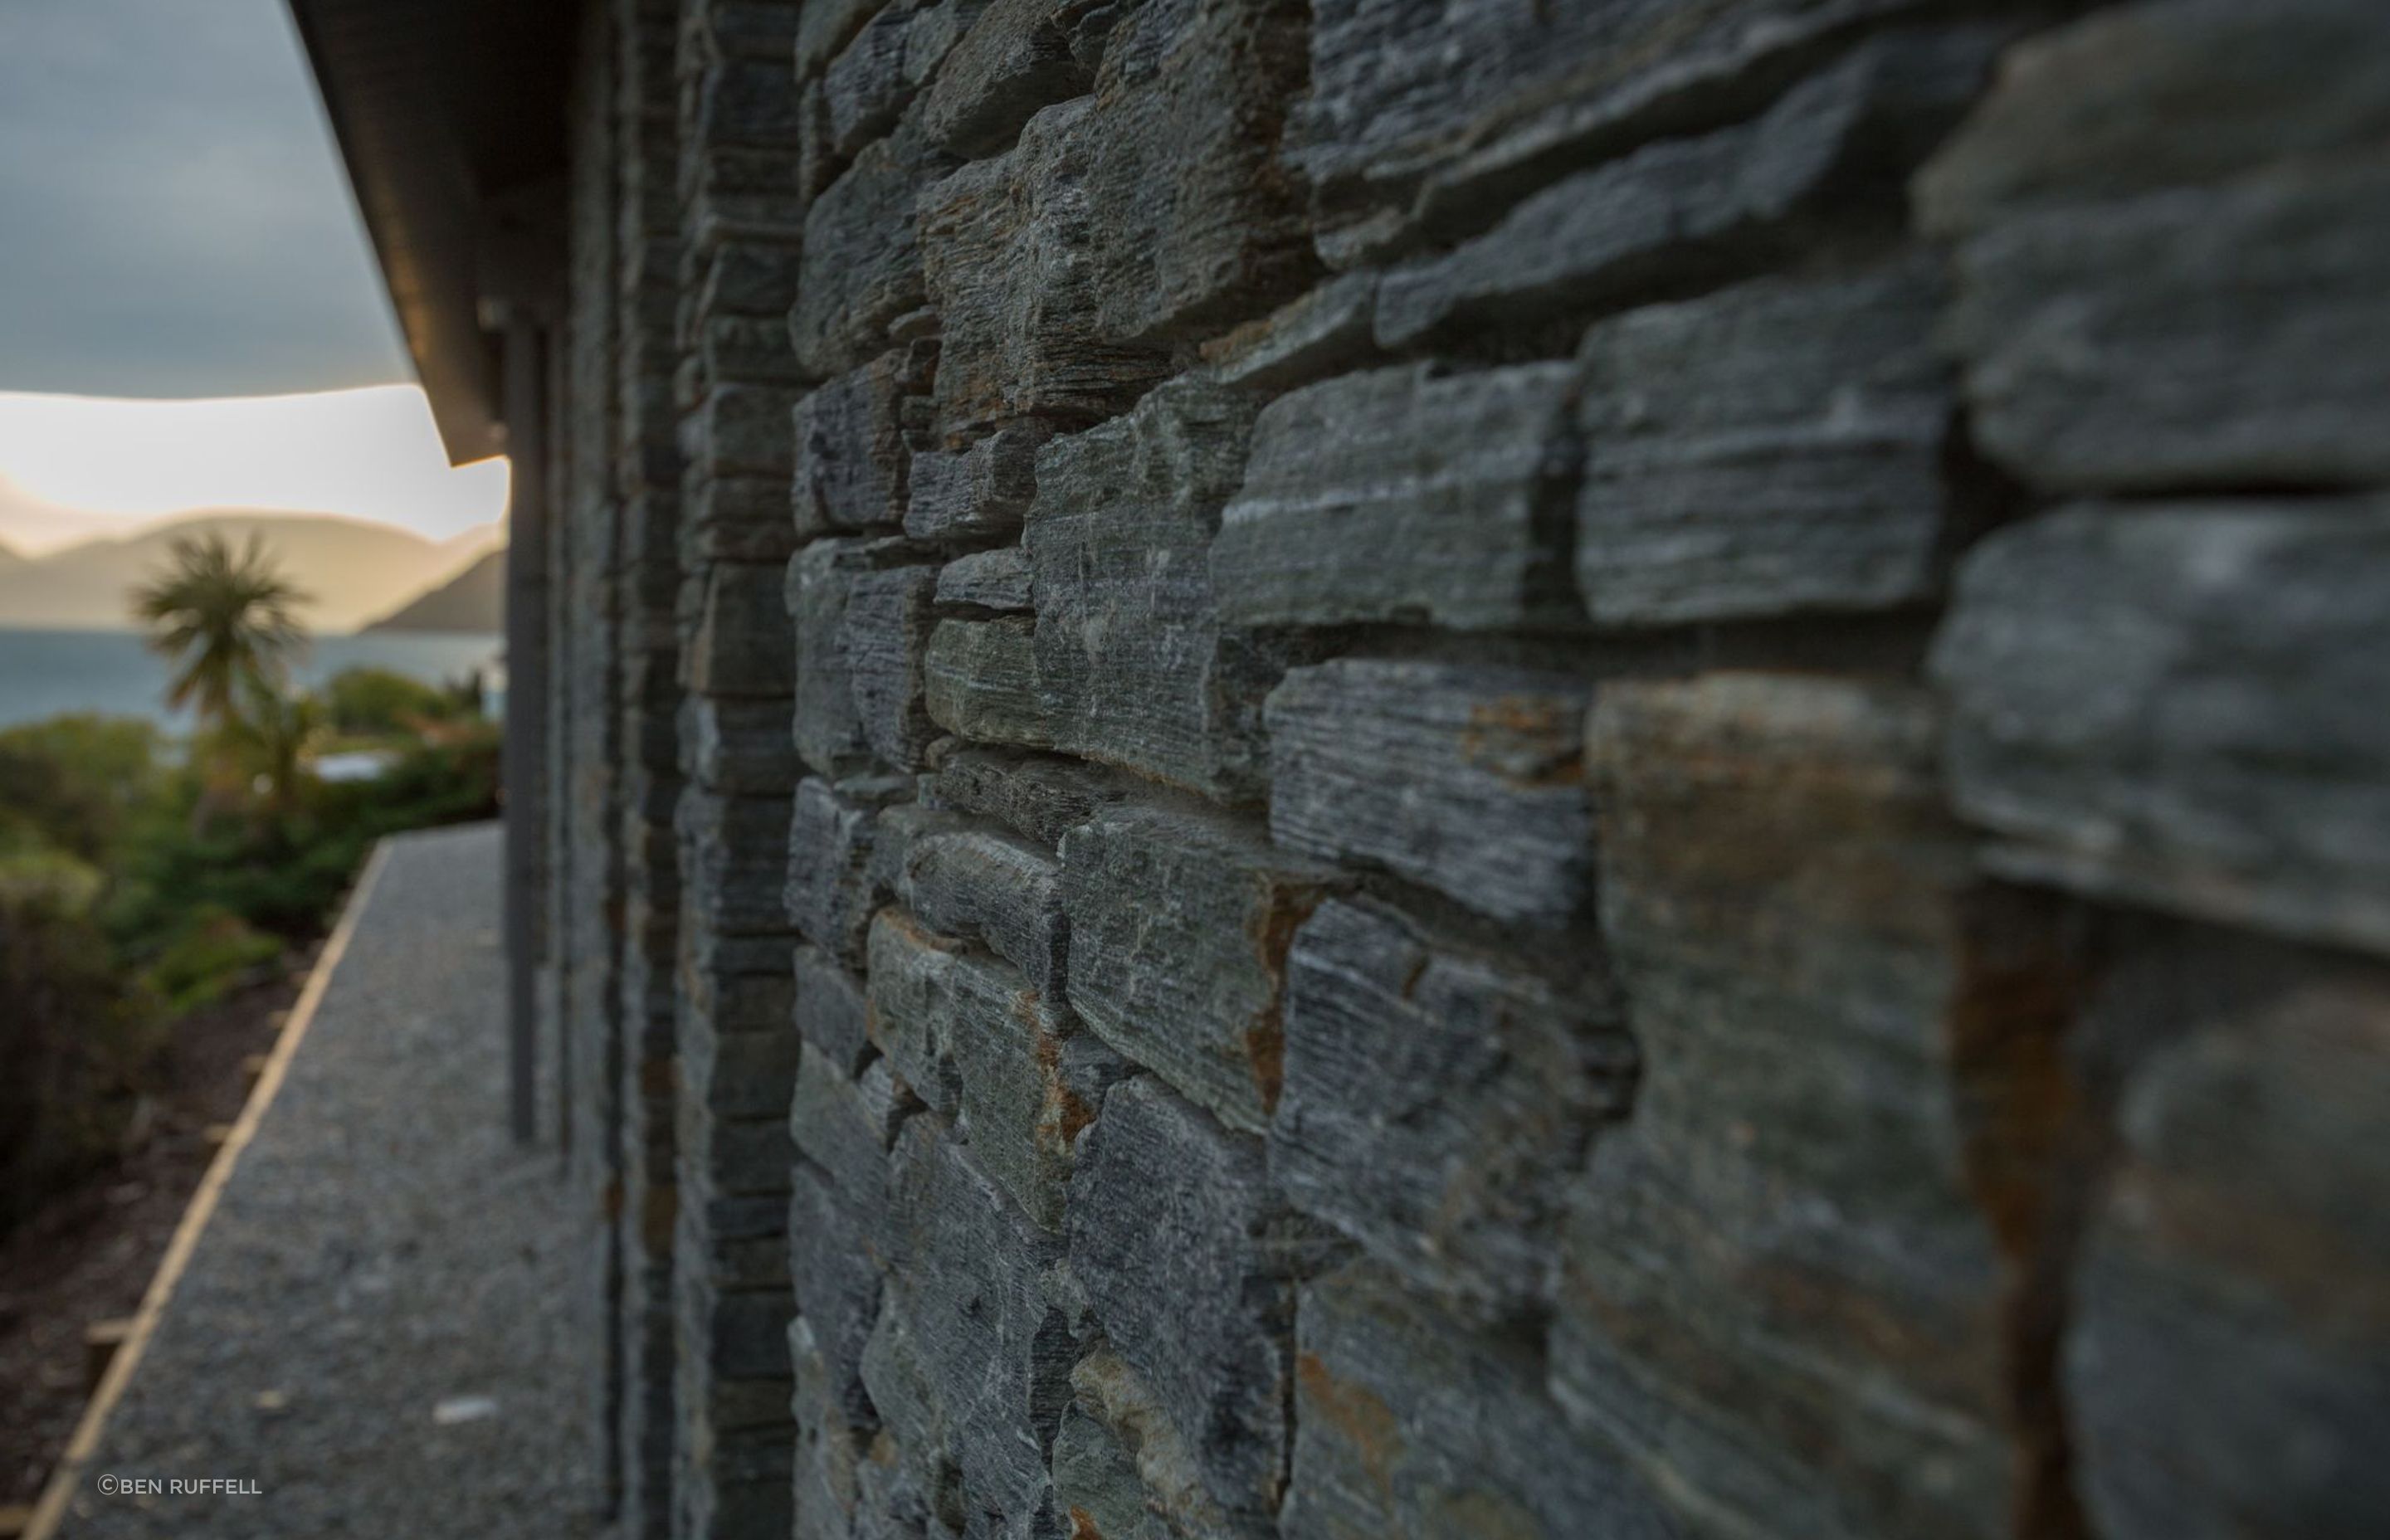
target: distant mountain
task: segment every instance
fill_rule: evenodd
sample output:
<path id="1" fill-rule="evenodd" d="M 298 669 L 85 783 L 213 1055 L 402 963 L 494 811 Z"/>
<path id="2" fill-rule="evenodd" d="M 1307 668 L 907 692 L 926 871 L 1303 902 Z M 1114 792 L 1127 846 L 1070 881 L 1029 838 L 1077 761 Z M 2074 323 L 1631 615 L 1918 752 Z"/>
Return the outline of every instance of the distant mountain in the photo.
<path id="1" fill-rule="evenodd" d="M 347 633 L 402 606 L 456 571 L 459 560 L 471 556 L 470 541 L 495 538 L 489 531 L 440 545 L 390 526 L 328 515 L 284 515 L 231 510 L 199 514 L 120 537 L 93 541 L 36 558 L 0 563 L 0 627 L 58 629 L 116 629 L 129 626 L 128 592 L 167 566 L 174 538 L 218 531 L 238 544 L 259 534 L 289 578 L 310 597 L 298 610 L 303 622 L 319 633 Z"/>
<path id="2" fill-rule="evenodd" d="M 394 612 L 362 628 L 368 632 L 451 632 L 497 634 L 503 627 L 505 569 L 505 551 L 499 548 L 486 552 L 457 575 Z"/>

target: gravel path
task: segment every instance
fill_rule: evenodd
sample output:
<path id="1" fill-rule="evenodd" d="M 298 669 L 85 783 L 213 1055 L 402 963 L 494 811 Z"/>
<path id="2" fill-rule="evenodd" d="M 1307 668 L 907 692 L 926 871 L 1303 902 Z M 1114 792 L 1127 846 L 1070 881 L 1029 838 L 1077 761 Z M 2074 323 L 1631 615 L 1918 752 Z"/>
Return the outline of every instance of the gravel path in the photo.
<path id="1" fill-rule="evenodd" d="M 396 840 L 282 1089 L 239 1162 L 114 1417 L 60 1534 L 71 1540 L 140 1536 L 231 1540 L 468 1536 L 477 1540 L 573 1540 L 595 1534 L 596 1469 L 581 1401 L 595 1381 L 569 1313 L 581 1234 L 567 1210 L 552 1150 L 516 1151 L 505 1134 L 499 831 L 488 826 Z M 258 1495 L 102 1495 L 101 1477 L 254 1482 Z"/>

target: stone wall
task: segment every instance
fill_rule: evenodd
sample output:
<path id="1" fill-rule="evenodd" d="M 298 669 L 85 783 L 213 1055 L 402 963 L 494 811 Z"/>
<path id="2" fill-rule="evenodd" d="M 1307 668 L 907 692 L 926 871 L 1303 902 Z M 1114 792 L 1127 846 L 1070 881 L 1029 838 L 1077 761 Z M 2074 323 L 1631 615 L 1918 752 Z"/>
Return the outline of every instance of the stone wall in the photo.
<path id="1" fill-rule="evenodd" d="M 564 676 L 555 998 L 607 1193 L 590 1326 L 613 1342 L 603 1423 L 633 1536 L 1054 1540 L 2374 1535 L 2390 1504 L 2390 11 L 2369 0 L 2047 5 L 1912 0 L 609 0 L 590 9 L 579 154 L 556 587 Z"/>

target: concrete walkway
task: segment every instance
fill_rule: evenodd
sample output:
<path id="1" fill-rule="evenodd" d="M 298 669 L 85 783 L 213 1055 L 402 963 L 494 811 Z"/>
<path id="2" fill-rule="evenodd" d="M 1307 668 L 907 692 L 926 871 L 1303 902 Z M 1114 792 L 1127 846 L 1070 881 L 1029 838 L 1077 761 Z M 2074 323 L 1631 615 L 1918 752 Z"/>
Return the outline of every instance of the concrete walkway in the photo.
<path id="1" fill-rule="evenodd" d="M 456 1536 L 565 1540 L 595 1534 L 596 1452 L 583 1446 L 583 1398 L 597 1381 L 570 1318 L 583 1229 L 568 1213 L 552 1150 L 517 1151 L 506 1136 L 498 828 L 484 826 L 393 841 L 283 1085 L 239 1160 L 110 1420 L 59 1533 L 71 1539 L 250 1540 Z M 174 1481 L 245 1483 L 238 1494 L 171 1495 Z M 164 1493 L 102 1491 L 128 1482 L 159 1482 Z"/>

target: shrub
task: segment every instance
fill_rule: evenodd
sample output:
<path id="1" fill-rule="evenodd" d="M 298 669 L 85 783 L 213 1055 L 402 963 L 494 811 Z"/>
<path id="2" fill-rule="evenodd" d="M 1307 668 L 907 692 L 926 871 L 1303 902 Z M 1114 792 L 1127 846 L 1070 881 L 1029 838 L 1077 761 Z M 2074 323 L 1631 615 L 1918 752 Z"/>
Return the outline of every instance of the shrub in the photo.
<path id="1" fill-rule="evenodd" d="M 146 970 L 143 981 L 171 1012 L 179 1015 L 214 1003 L 282 956 L 285 943 L 263 932 L 227 909 L 206 905 L 188 914 L 180 930 Z"/>
<path id="2" fill-rule="evenodd" d="M 327 682 L 320 691 L 336 730 L 348 734 L 383 736 L 418 733 L 424 725 L 446 721 L 458 714 L 463 708 L 456 692 L 440 688 L 388 670 L 359 665 L 341 672 Z"/>

